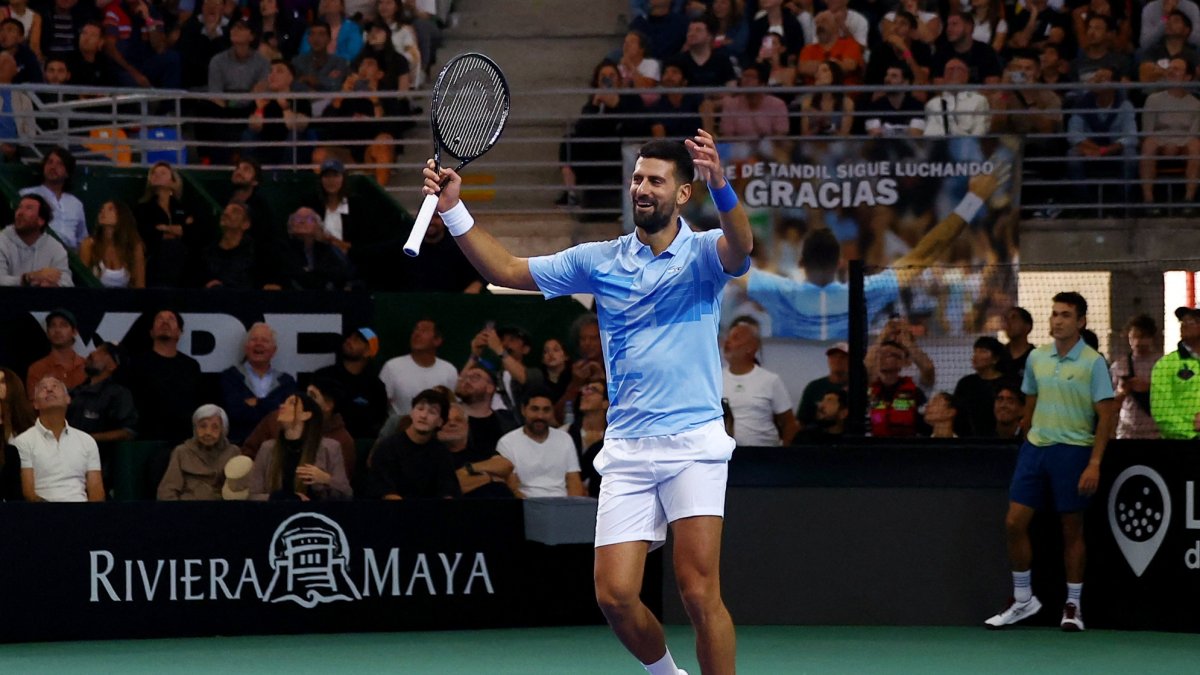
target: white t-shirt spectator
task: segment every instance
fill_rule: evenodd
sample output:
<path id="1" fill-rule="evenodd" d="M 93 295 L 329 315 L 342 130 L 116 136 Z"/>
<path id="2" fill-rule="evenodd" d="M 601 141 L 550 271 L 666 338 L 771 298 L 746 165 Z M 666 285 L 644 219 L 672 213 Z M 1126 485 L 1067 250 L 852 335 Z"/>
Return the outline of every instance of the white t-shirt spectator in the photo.
<path id="1" fill-rule="evenodd" d="M 777 374 L 756 365 L 750 372 L 740 375 L 733 375 L 727 366 L 723 371 L 723 396 L 727 398 L 734 417 L 734 437 L 738 446 L 779 446 L 781 441 L 774 417 L 792 409 L 792 403 L 782 379 Z"/>
<path id="2" fill-rule="evenodd" d="M 458 375 L 457 369 L 451 363 L 438 358 L 432 367 L 423 367 L 417 364 L 409 354 L 388 360 L 381 369 L 379 377 L 385 386 L 392 412 L 398 417 L 410 413 L 412 399 L 422 391 L 438 386 L 444 386 L 453 391 L 456 387 Z"/>
<path id="3" fill-rule="evenodd" d="M 87 502 L 86 480 L 88 471 L 101 471 L 101 466 L 97 443 L 89 434 L 66 425 L 57 440 L 52 431 L 43 426 L 39 420 L 35 425 L 13 439 L 12 443 L 18 450 L 21 468 L 34 470 L 35 492 L 40 498 L 52 502 Z"/>
<path id="4" fill-rule="evenodd" d="M 526 497 L 567 497 L 566 474 L 581 471 L 574 444 L 570 436 L 562 430 L 551 428 L 545 441 L 538 443 L 527 435 L 522 427 L 503 435 L 497 445 L 497 452 L 511 462 L 519 479 L 519 488 Z"/>

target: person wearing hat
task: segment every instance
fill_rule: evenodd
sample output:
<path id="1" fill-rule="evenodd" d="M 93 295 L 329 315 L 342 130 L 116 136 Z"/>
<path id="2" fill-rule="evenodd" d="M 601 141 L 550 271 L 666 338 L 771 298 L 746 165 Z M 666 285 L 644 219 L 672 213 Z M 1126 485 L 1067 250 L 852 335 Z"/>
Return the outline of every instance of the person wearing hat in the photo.
<path id="1" fill-rule="evenodd" d="M 1189 307 L 1178 307 L 1174 314 L 1180 323 L 1180 339 L 1177 350 L 1163 356 L 1154 366 L 1151 372 L 1150 393 L 1151 414 L 1162 437 L 1166 439 L 1196 439 L 1200 433 L 1200 376 L 1200 327 L 1200 309 Z"/>
<path id="2" fill-rule="evenodd" d="M 75 350 L 75 343 L 78 336 L 76 316 L 70 311 L 63 308 L 57 308 L 48 313 L 45 320 L 47 336 L 50 344 L 50 351 L 48 355 L 30 365 L 27 372 L 26 381 L 31 387 L 45 377 L 51 375 L 63 382 L 71 389 L 86 382 L 85 361 Z"/>
<path id="3" fill-rule="evenodd" d="M 838 342 L 826 349 L 828 375 L 809 382 L 803 391 L 796 415 L 798 421 L 804 430 L 818 424 L 819 405 L 827 394 L 838 392 L 846 393 L 848 389 L 849 373 L 849 345 L 845 342 Z"/>
<path id="4" fill-rule="evenodd" d="M 52 236 L 45 234 L 53 215 L 52 208 L 39 194 L 23 195 L 16 205 L 12 225 L 0 230 L 0 287 L 73 287 L 73 280 L 69 267 L 67 249 Z"/>
<path id="5" fill-rule="evenodd" d="M 531 350 L 531 340 L 527 332 L 517 326 L 507 326 L 496 329 L 491 321 L 471 341 L 471 355 L 465 367 L 479 365 L 498 377 L 496 393 L 491 406 L 496 409 L 508 409 L 521 421 L 517 402 L 523 399 L 523 392 L 541 386 L 542 376 L 539 370 L 526 367 L 524 360 Z"/>
<path id="6" fill-rule="evenodd" d="M 227 473 L 226 468 L 230 460 L 241 456 L 241 450 L 227 439 L 228 419 L 223 409 L 213 404 L 206 404 L 197 408 L 192 415 L 193 436 L 177 446 L 172 450 L 167 468 L 157 488 L 157 499 L 161 501 L 214 500 L 223 499 L 223 489 L 230 486 L 226 479 Z M 243 477 L 248 476 L 252 460 L 246 456 Z"/>
<path id="7" fill-rule="evenodd" d="M 991 336 L 982 336 L 975 340 L 971 362 L 974 372 L 961 378 L 954 389 L 953 397 L 958 414 L 955 418 L 954 432 L 961 437 L 985 437 L 994 435 L 996 423 L 994 411 L 994 402 L 998 386 L 1003 375 L 1003 364 L 1008 352 L 999 340 Z"/>
<path id="8" fill-rule="evenodd" d="M 336 363 L 313 372 L 313 380 L 324 379 L 337 383 L 343 392 L 341 412 L 348 433 L 355 438 L 373 438 L 377 436 L 388 414 L 387 390 L 371 363 L 379 351 L 380 342 L 377 334 L 370 327 L 358 327 L 346 333 Z"/>

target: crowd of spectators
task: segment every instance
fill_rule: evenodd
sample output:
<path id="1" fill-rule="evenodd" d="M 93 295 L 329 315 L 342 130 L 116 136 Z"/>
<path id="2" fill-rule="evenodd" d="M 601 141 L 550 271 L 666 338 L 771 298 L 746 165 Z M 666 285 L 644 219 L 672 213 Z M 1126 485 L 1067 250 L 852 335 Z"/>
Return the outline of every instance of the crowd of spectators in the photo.
<path id="1" fill-rule="evenodd" d="M 219 374 L 218 386 L 207 386 L 195 360 L 178 350 L 184 319 L 172 309 L 157 311 L 149 325 L 150 346 L 133 354 L 115 343 L 100 343 L 84 358 L 76 350 L 80 335 L 72 310 L 59 308 L 44 317 L 48 351 L 22 374 L 0 367 L 0 432 L 7 447 L 0 488 L 6 499 L 103 499 L 120 443 L 135 440 L 163 441 L 175 448 L 151 469 L 160 499 L 228 499 L 225 481 L 237 476 L 236 494 L 252 499 L 441 498 L 598 496 L 602 479 L 592 464 L 604 445 L 609 394 L 596 315 L 584 313 L 569 329 L 570 340 L 551 338 L 537 345 L 523 328 L 488 324 L 470 339 L 469 357 L 453 364 L 440 355 L 446 339 L 467 341 L 467 335 L 444 336 L 435 320 L 425 317 L 414 324 L 405 353 L 378 365 L 379 336 L 364 326 L 346 332 L 334 364 L 296 378 L 277 369 L 275 332 L 265 322 L 252 325 L 245 335 L 242 361 Z M 1026 310 L 1014 306 L 1005 317 L 1006 342 L 987 335 L 976 338 L 968 360 L 971 370 L 949 390 L 936 389 L 938 364 L 921 347 L 919 333 L 904 318 L 891 318 L 866 349 L 867 405 L 861 427 L 852 420 L 850 345 L 838 342 L 826 350 L 828 373 L 807 383 L 797 405 L 781 375 L 763 366 L 759 323 L 751 316 L 737 316 L 723 337 L 723 395 L 727 429 L 740 446 L 829 445 L 853 433 L 889 439 L 949 438 L 1019 442 L 1028 428 L 1024 363 L 1036 346 L 1027 340 L 1034 321 Z M 1163 355 L 1156 322 L 1143 314 L 1128 320 L 1109 366 L 1119 414 L 1116 439 L 1200 438 L 1200 361 L 1200 308 L 1176 309 L 1181 338 L 1177 349 Z M 46 446 L 56 440 L 71 456 L 61 462 L 45 460 Z"/>
<path id="2" fill-rule="evenodd" d="M 392 164 L 394 140 L 412 124 L 385 119 L 414 112 L 406 93 L 426 82 L 449 16 L 449 3 L 436 0 L 377 0 L 347 4 L 344 0 L 302 0 L 298 2 L 214 0 L 18 0 L 5 6 L 0 17 L 0 54 L 0 81 L 4 100 L 0 115 L 4 159 L 15 160 L 26 154 L 35 134 L 29 97 L 4 85 L 42 82 L 105 89 L 120 87 L 186 90 L 211 94 L 213 98 L 189 100 L 186 113 L 215 120 L 196 124 L 192 131 L 201 143 L 198 160 L 228 163 L 240 154 L 224 144 L 234 141 L 275 142 L 293 140 L 319 144 L 317 164 L 329 152 L 345 153 L 340 159 Z M 265 163 L 309 162 L 312 145 L 293 149 L 259 145 L 254 154 Z M 328 98 L 293 100 L 284 95 L 294 92 L 324 92 Z M 336 97 L 342 91 L 377 91 L 376 97 L 352 99 Z M 257 99 L 229 99 L 226 94 L 261 94 Z M 374 118 L 368 134 L 361 125 Z M 347 139 L 370 143 L 346 146 Z M 77 95 L 58 95 L 63 101 Z M 378 175 L 386 184 L 387 172 Z"/>
<path id="3" fill-rule="evenodd" d="M 197 361 L 178 349 L 185 319 L 171 308 L 156 312 L 149 326 L 149 347 L 132 352 L 114 343 L 101 343 L 84 358 L 78 354 L 78 324 L 73 311 L 59 307 L 44 318 L 49 351 L 23 374 L 0 368 L 0 436 L 6 453 L 0 461 L 0 499 L 102 501 L 115 481 L 118 447 L 127 440 L 158 441 L 174 449 L 152 460 L 149 470 L 160 500 L 200 499 L 497 498 L 599 495 L 600 478 L 591 463 L 603 446 L 608 394 L 603 368 L 595 360 L 567 358 L 563 340 L 551 339 L 536 350 L 528 334 L 517 326 L 487 327 L 471 339 L 472 353 L 465 363 L 454 365 L 438 356 L 444 338 L 434 319 L 420 319 L 413 327 L 406 354 L 376 365 L 381 340 L 373 330 L 363 326 L 346 332 L 335 363 L 297 378 L 278 369 L 276 333 L 267 323 L 254 323 L 245 334 L 241 362 L 221 372 L 214 387 L 205 381 Z M 599 341 L 595 316 L 586 314 L 572 330 L 584 355 Z"/>
<path id="4" fill-rule="evenodd" d="M 1041 194 L 1038 203 L 1095 202 L 1096 178 L 1123 180 L 1115 190 L 1129 201 L 1140 179 L 1142 201 L 1155 216 L 1167 215 L 1159 175 L 1162 170 L 1183 174 L 1177 215 L 1193 216 L 1200 171 L 1200 105 L 1192 83 L 1200 74 L 1200 8 L 1194 0 L 961 0 L 877 2 L 862 0 L 631 0 L 631 24 L 622 46 L 600 60 L 591 87 L 645 90 L 638 96 L 597 93 L 586 106 L 560 152 L 566 188 L 558 203 L 571 206 L 586 201 L 587 193 L 576 186 L 611 184 L 619 167 L 595 166 L 620 149 L 604 150 L 596 139 L 644 136 L 683 137 L 693 134 L 695 117 L 727 138 L 885 136 L 979 136 L 991 133 L 1044 134 L 1026 141 L 1027 172 L 1035 177 L 1070 176 L 1075 194 Z M 658 95 L 656 88 L 716 87 L 758 88 L 756 92 Z M 948 84 L 945 92 L 879 91 L 875 85 Z M 867 88 L 845 95 L 802 91 L 795 87 L 861 85 Z M 1030 88 L 1041 83 L 1071 87 L 1057 91 Z M 1134 81 L 1146 87 L 1113 88 Z M 970 85 L 1000 85 L 975 92 Z M 1061 209 L 1046 209 L 1042 215 L 1057 215 Z"/>
<path id="5" fill-rule="evenodd" d="M 155 163 L 147 172 L 144 194 L 133 204 L 118 198 L 104 201 L 96 213 L 86 214 L 81 200 L 70 191 L 76 161 L 70 151 L 58 146 L 49 150 L 40 164 L 41 183 L 21 190 L 11 225 L 0 231 L 0 286 L 65 287 L 77 284 L 69 263 L 73 254 L 104 288 L 198 288 L 244 290 L 399 290 L 479 293 L 484 282 L 448 235 L 439 216 L 428 229 L 420 259 L 400 255 L 404 232 L 371 216 L 364 200 L 349 189 L 345 165 L 332 156 L 321 163 L 316 187 L 291 214 L 277 214 L 260 189 L 262 170 L 258 162 L 244 157 L 235 163 L 228 184 L 213 194 L 226 203 L 214 223 L 210 215 L 184 199 L 184 183 L 175 167 L 165 162 Z"/>

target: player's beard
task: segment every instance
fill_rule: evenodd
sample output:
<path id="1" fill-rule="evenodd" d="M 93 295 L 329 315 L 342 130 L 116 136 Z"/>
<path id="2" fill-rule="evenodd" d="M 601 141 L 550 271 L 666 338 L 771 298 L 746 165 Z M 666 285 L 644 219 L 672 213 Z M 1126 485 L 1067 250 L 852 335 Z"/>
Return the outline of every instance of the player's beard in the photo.
<path id="1" fill-rule="evenodd" d="M 648 213 L 638 211 L 635 202 L 633 216 L 635 225 L 647 234 L 653 235 L 663 230 L 671 221 L 674 214 L 674 208 L 668 209 L 665 204 L 656 204 L 656 208 L 652 211 Z"/>

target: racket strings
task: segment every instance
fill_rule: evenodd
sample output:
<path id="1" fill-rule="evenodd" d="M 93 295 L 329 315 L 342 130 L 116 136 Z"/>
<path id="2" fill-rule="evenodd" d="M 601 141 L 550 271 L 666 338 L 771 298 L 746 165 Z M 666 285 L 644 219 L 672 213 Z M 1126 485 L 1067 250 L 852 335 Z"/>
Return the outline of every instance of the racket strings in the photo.
<path id="1" fill-rule="evenodd" d="M 460 159 L 470 159 L 483 154 L 497 139 L 508 115 L 508 100 L 507 87 L 502 76 L 491 63 L 482 59 L 465 58 L 452 65 L 441 85 L 444 92 L 434 110 L 434 125 L 446 150 Z"/>

